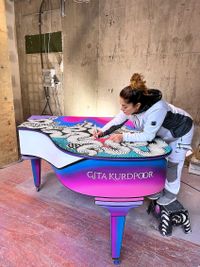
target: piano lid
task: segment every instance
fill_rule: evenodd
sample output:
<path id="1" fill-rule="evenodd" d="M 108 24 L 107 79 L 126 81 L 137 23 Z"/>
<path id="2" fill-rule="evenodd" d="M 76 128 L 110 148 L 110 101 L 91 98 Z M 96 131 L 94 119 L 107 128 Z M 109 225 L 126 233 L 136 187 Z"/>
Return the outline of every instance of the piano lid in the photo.
<path id="1" fill-rule="evenodd" d="M 106 159 L 111 160 L 134 159 L 144 159 L 162 157 L 166 157 L 171 151 L 170 146 L 160 138 L 156 138 L 151 142 L 128 142 L 116 143 L 108 139 L 108 137 L 95 139 L 92 135 L 95 127 L 100 128 L 108 122 L 112 118 L 83 117 L 61 116 L 62 117 L 39 116 L 32 116 L 25 122 L 18 126 L 18 129 L 21 137 L 20 142 L 21 153 L 23 154 L 28 153 L 25 143 L 29 142 L 35 138 L 39 139 L 40 138 L 44 139 L 44 136 L 49 139 L 48 144 L 54 151 L 52 144 L 63 153 L 66 153 L 72 157 L 75 161 L 81 158 Z M 121 133 L 129 131 L 134 133 L 132 123 L 128 122 L 120 129 L 115 132 Z M 40 142 L 41 147 L 38 149 L 42 150 L 47 148 L 42 147 L 42 143 Z"/>

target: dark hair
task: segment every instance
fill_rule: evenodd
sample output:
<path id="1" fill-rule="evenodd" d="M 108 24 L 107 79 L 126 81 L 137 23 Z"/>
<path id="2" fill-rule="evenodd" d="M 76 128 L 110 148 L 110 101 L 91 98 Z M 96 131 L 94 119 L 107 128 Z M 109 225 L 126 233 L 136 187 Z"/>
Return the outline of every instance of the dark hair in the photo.
<path id="1" fill-rule="evenodd" d="M 145 105 L 146 97 L 148 95 L 148 91 L 146 85 L 145 86 L 146 81 L 144 81 L 144 79 L 143 75 L 136 73 L 134 73 L 131 78 L 130 81 L 130 85 L 122 89 L 120 93 L 120 97 L 121 97 L 128 103 L 133 103 L 134 105 L 138 103 L 141 103 L 141 106 Z"/>

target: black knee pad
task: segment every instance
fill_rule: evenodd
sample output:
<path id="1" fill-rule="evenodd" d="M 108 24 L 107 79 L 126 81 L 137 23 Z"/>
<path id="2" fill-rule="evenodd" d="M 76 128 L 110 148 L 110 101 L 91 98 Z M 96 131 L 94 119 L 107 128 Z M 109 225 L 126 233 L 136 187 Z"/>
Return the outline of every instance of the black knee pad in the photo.
<path id="1" fill-rule="evenodd" d="M 178 163 L 173 163 L 175 162 L 168 161 L 167 166 L 167 170 L 166 177 L 169 182 L 172 182 L 176 180 L 177 179 L 177 175 Z"/>

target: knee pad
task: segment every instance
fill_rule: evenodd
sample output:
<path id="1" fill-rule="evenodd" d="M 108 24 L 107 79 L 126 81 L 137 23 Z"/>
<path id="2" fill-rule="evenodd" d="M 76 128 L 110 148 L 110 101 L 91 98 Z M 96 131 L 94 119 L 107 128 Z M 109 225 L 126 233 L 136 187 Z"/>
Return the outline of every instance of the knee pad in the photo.
<path id="1" fill-rule="evenodd" d="M 177 179 L 178 175 L 178 163 L 173 163 L 175 162 L 168 161 L 167 166 L 167 170 L 166 177 L 169 182 L 173 182 Z"/>

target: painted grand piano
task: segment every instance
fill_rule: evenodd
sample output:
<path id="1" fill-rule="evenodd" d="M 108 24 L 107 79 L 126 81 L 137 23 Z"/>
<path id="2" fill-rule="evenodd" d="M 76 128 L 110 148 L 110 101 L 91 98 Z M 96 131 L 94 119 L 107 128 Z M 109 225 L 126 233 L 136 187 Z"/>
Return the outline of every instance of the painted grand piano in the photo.
<path id="1" fill-rule="evenodd" d="M 62 184 L 73 191 L 86 195 L 93 196 L 95 200 L 95 204 L 105 208 L 110 212 L 110 225 L 111 251 L 114 264 L 120 264 L 120 254 L 125 223 L 126 216 L 129 210 L 137 207 L 143 204 L 144 197 L 158 192 L 162 190 L 165 184 L 166 168 L 166 158 L 171 151 L 170 147 L 163 141 L 157 137 L 151 142 L 143 142 L 137 143 L 123 142 L 119 144 L 109 140 L 109 135 L 103 138 L 95 139 L 92 135 L 95 127 L 100 128 L 112 118 L 81 117 L 76 117 L 64 116 L 60 117 L 46 116 L 31 116 L 29 119 L 18 127 L 19 135 L 20 149 L 22 157 L 31 160 L 34 181 L 37 191 L 39 191 L 41 182 L 41 159 L 45 160 L 51 164 L 56 175 Z M 129 131 L 133 131 L 134 127 L 129 121 L 117 132 Z"/>

